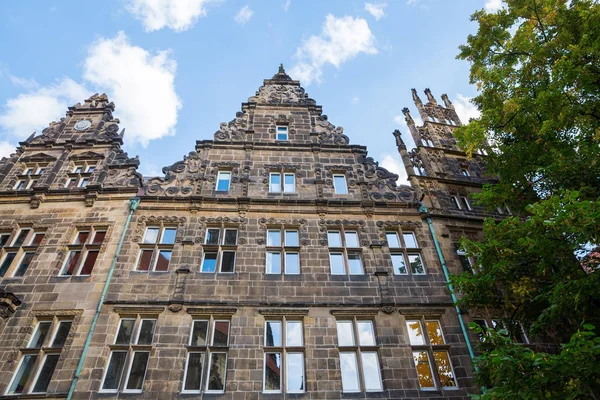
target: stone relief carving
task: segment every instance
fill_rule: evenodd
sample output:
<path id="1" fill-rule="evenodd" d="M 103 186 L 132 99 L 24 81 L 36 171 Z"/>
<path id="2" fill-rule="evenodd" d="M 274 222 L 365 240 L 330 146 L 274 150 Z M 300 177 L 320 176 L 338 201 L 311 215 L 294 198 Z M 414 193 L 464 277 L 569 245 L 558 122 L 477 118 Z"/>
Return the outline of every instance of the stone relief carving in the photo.
<path id="1" fill-rule="evenodd" d="M 368 199 L 376 201 L 407 202 L 417 202 L 415 190 L 411 187 L 406 185 L 397 185 L 396 183 L 398 176 L 379 166 L 378 162 L 374 161 L 373 158 L 364 155 L 360 155 L 358 161 L 362 167 L 356 172 L 363 176 L 368 190 Z"/>
<path id="2" fill-rule="evenodd" d="M 327 238 L 327 232 L 329 229 L 343 227 L 348 230 L 356 230 L 358 233 L 359 239 L 361 246 L 365 247 L 370 245 L 367 234 L 367 227 L 365 221 L 361 220 L 332 220 L 320 219 L 318 223 L 319 225 L 319 245 L 323 246 L 327 246 L 328 243 Z"/>
<path id="3" fill-rule="evenodd" d="M 291 83 L 287 84 L 277 84 L 272 81 L 267 81 L 267 83 L 259 88 L 255 95 L 248 99 L 248 103 L 286 104 L 316 105 L 315 100 L 308 97 L 308 95 L 303 88 L 296 84 Z"/>
<path id="4" fill-rule="evenodd" d="M 343 127 L 336 127 L 328 121 L 327 115 L 322 115 L 316 117 L 313 123 L 314 129 L 314 134 L 318 135 L 318 139 L 320 144 L 324 144 L 345 145 L 349 144 L 349 138 L 343 134 Z"/>
<path id="5" fill-rule="evenodd" d="M 133 232 L 131 241 L 138 243 L 142 240 L 146 227 L 153 224 L 176 225 L 177 229 L 175 242 L 180 243 L 182 239 L 183 232 L 183 228 L 187 221 L 187 217 L 165 216 L 147 216 L 143 215 L 138 218 L 136 227 Z"/>
<path id="6" fill-rule="evenodd" d="M 215 132 L 214 137 L 215 141 L 241 141 L 245 140 L 246 131 L 248 130 L 249 126 L 248 118 L 248 114 L 244 112 L 237 112 L 235 118 L 228 123 L 222 122 L 218 131 Z"/>
<path id="7" fill-rule="evenodd" d="M 199 220 L 201 227 L 199 236 L 193 241 L 196 243 L 204 243 L 205 235 L 207 226 L 218 226 L 221 228 L 231 227 L 236 225 L 238 232 L 238 244 L 243 245 L 247 243 L 247 224 L 248 220 L 243 217 L 200 217 Z"/>
<path id="8" fill-rule="evenodd" d="M 299 242 L 301 246 L 306 246 L 310 244 L 309 233 L 308 235 L 307 219 L 290 219 L 290 220 L 270 218 L 261 218 L 258 222 L 262 235 L 257 238 L 256 243 L 259 245 L 265 245 L 267 241 L 267 233 L 269 226 L 274 226 L 286 228 L 297 228 L 299 232 Z"/>

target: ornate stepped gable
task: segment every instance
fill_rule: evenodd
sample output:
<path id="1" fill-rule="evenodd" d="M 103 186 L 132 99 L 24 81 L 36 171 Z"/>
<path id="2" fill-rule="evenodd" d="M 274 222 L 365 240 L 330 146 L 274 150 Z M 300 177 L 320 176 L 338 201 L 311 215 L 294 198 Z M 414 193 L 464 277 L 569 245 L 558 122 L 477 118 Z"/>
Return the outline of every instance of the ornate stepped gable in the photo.
<path id="1" fill-rule="evenodd" d="M 306 140 L 302 139 L 286 141 L 285 145 L 301 147 L 328 146 L 352 153 L 357 153 L 355 163 L 342 165 L 330 165 L 321 163 L 311 168 L 316 184 L 321 182 L 332 187 L 333 171 L 346 171 L 349 187 L 360 187 L 362 201 L 417 203 L 415 190 L 409 186 L 396 184 L 398 176 L 388 171 L 367 155 L 366 151 L 363 147 L 350 145 L 348 136 L 344 135 L 342 127 L 337 127 L 329 122 L 327 116 L 322 114 L 322 107 L 307 95 L 299 82 L 291 79 L 280 65 L 279 72 L 270 79 L 266 79 L 255 95 L 249 98 L 247 103 L 242 103 L 242 111 L 236 113 L 236 117 L 228 123 L 221 123 L 220 128 L 214 135 L 214 141 L 202 141 L 198 147 L 181 160 L 163 169 L 164 177 L 152 177 L 145 182 L 143 193 L 148 196 L 183 197 L 201 196 L 203 183 L 208 182 L 214 185 L 219 168 L 228 168 L 231 172 L 231 183 L 243 182 L 247 185 L 252 179 L 249 174 L 252 167 L 248 162 L 214 162 L 202 152 L 214 145 L 227 144 L 237 145 L 256 144 L 260 142 L 253 138 L 255 117 L 259 108 L 265 113 L 262 119 L 268 119 L 272 127 L 268 128 L 269 134 L 275 135 L 275 126 L 280 124 L 287 125 L 291 136 L 296 133 L 295 119 L 302 119 L 296 114 L 282 114 L 282 109 L 290 108 L 309 116 L 310 130 Z M 301 169 L 301 165 L 287 164 L 276 164 L 283 169 L 296 171 Z M 280 146 L 270 149 L 275 153 L 283 151 Z M 269 170 L 274 165 L 264 164 L 261 169 Z M 268 178 L 268 171 L 260 177 L 261 182 Z M 323 198 L 322 189 L 316 197 Z M 272 144 L 277 146 L 282 142 Z M 301 176 L 297 171 L 297 178 Z"/>

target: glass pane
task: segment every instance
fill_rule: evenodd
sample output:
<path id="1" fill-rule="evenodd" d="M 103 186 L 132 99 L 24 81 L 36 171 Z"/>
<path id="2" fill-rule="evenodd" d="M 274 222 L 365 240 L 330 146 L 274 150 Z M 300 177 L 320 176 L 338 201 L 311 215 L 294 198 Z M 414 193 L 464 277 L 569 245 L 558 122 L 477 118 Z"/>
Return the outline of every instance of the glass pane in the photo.
<path id="1" fill-rule="evenodd" d="M 270 187 L 269 191 L 272 192 L 280 192 L 281 190 L 281 175 L 278 173 L 271 173 L 270 176 Z"/>
<path id="2" fill-rule="evenodd" d="M 352 321 L 337 321 L 338 346 L 354 346 L 355 343 L 354 338 L 354 334 L 352 325 Z"/>
<path id="3" fill-rule="evenodd" d="M 0 267 L 0 277 L 3 277 L 15 258 L 17 253 L 7 253 Z"/>
<path id="4" fill-rule="evenodd" d="M 90 173 L 94 172 L 95 168 L 94 166 L 88 166 L 86 170 L 86 172 Z"/>
<path id="5" fill-rule="evenodd" d="M 62 275 L 72 275 L 77 264 L 81 253 L 80 251 L 71 251 L 65 263 L 65 265 L 62 272 Z"/>
<path id="6" fill-rule="evenodd" d="M 413 352 L 413 357 L 419 382 L 421 388 L 435 388 L 435 384 L 433 378 L 432 369 L 431 371 L 428 355 L 424 350 L 420 352 Z"/>
<path id="7" fill-rule="evenodd" d="M 115 344 L 121 344 L 126 345 L 131 342 L 132 334 L 135 323 L 135 319 L 122 319 L 120 325 L 115 341 Z"/>
<path id="8" fill-rule="evenodd" d="M 429 338 L 430 344 L 435 345 L 441 345 L 445 344 L 444 340 L 443 335 L 439 321 L 427 321 L 425 322 Z"/>
<path id="9" fill-rule="evenodd" d="M 52 343 L 50 347 L 62 347 L 65 343 L 72 325 L 72 321 L 61 321 L 58 327 Z"/>
<path id="10" fill-rule="evenodd" d="M 408 255 L 409 265 L 410 263 L 412 273 L 417 275 L 420 274 L 425 274 L 425 271 L 424 266 L 422 262 L 421 256 L 418 254 L 410 254 Z"/>
<path id="11" fill-rule="evenodd" d="M 92 271 L 97 258 L 99 254 L 99 251 L 88 251 L 87 254 L 85 261 L 81 270 L 80 275 L 90 275 Z"/>
<path id="12" fill-rule="evenodd" d="M 267 246 L 281 246 L 281 232 L 278 230 L 268 230 L 267 239 Z"/>
<path id="13" fill-rule="evenodd" d="M 421 325 L 420 321 L 410 320 L 405 322 L 408 328 L 409 340 L 411 345 L 424 345 L 425 342 Z"/>
<path id="14" fill-rule="evenodd" d="M 46 337 L 53 322 L 47 321 L 43 321 L 39 323 L 37 328 L 30 342 L 29 348 L 38 348 L 43 346 Z"/>
<path id="15" fill-rule="evenodd" d="M 46 392 L 60 356 L 59 354 L 51 354 L 46 356 L 44 363 L 40 370 L 37 380 L 32 390 L 32 393 L 42 393 Z"/>
<path id="16" fill-rule="evenodd" d="M 388 247 L 391 248 L 397 248 L 401 247 L 397 232 L 386 232 L 386 239 L 388 243 Z"/>
<path id="17" fill-rule="evenodd" d="M 127 352 L 112 352 L 111 355 L 106 374 L 102 388 L 104 390 L 117 390 L 119 387 L 125 363 L 126 360 Z"/>
<path id="18" fill-rule="evenodd" d="M 441 384 L 442 387 L 456 387 L 457 385 L 454 376 L 450 359 L 447 351 L 433 351 L 434 358 Z"/>
<path id="19" fill-rule="evenodd" d="M 12 394 L 17 394 L 22 393 L 24 389 L 31 374 L 34 365 L 37 360 L 37 355 L 25 355 L 21 364 L 7 393 Z"/>
<path id="20" fill-rule="evenodd" d="M 365 388 L 366 391 L 383 391 L 382 384 L 380 373 L 380 369 L 378 357 L 376 352 L 362 352 L 361 354 Z"/>
<path id="21" fill-rule="evenodd" d="M 218 179 L 217 187 L 217 191 L 228 191 L 229 189 L 231 174 L 230 172 L 219 172 Z"/>
<path id="22" fill-rule="evenodd" d="M 23 245 L 27 236 L 30 231 L 29 229 L 22 229 L 16 239 L 13 243 L 12 246 L 15 247 L 19 247 Z"/>
<path id="23" fill-rule="evenodd" d="M 186 377 L 184 385 L 184 391 L 199 391 L 201 387 L 202 372 L 204 359 L 204 353 L 189 353 L 187 362 L 186 371 Z"/>
<path id="24" fill-rule="evenodd" d="M 214 321 L 213 342 L 213 346 L 227 346 L 228 344 L 229 325 L 229 321 Z"/>
<path id="25" fill-rule="evenodd" d="M 150 352 L 134 352 L 133 360 L 129 374 L 129 378 L 126 386 L 126 390 L 141 390 L 143 386 L 147 365 L 149 357 Z"/>
<path id="26" fill-rule="evenodd" d="M 404 255 L 402 254 L 391 254 L 393 268 L 394 270 L 394 274 L 399 275 L 407 274 L 407 271 L 405 263 Z"/>
<path id="27" fill-rule="evenodd" d="M 224 245 L 234 246 L 237 245 L 237 230 L 233 229 L 226 229 L 225 232 L 224 241 Z"/>
<path id="28" fill-rule="evenodd" d="M 335 193 L 338 194 L 346 194 L 348 193 L 345 176 L 337 175 L 338 176 L 334 176 L 334 185 Z"/>
<path id="29" fill-rule="evenodd" d="M 342 247 L 341 236 L 339 231 L 328 231 L 328 246 L 331 247 Z"/>
<path id="30" fill-rule="evenodd" d="M 171 259 L 172 252 L 169 250 L 160 250 L 158 254 L 158 255 L 155 267 L 155 271 L 168 271 L 170 259 Z"/>
<path id="31" fill-rule="evenodd" d="M 282 346 L 282 325 L 281 321 L 266 321 L 265 326 L 265 346 L 271 346 L 271 347 L 275 346 L 279 347 Z"/>
<path id="32" fill-rule="evenodd" d="M 358 373 L 357 358 L 354 352 L 350 353 L 346 352 L 347 353 L 340 353 L 340 363 L 342 379 L 342 387 L 344 392 L 357 392 L 360 390 Z"/>
<path id="33" fill-rule="evenodd" d="M 364 274 L 362 263 L 362 261 L 359 253 L 348 253 L 348 261 L 350 272 L 350 274 L 355 275 L 360 275 Z"/>
<path id="34" fill-rule="evenodd" d="M 190 344 L 192 346 L 203 346 L 207 344 L 207 333 L 209 321 L 205 320 L 195 320 L 193 324 L 192 334 Z"/>
<path id="35" fill-rule="evenodd" d="M 45 233 L 35 233 L 31 241 L 30 245 L 33 246 L 38 246 L 41 242 L 43 239 L 45 235 Z"/>
<path id="36" fill-rule="evenodd" d="M 330 253 L 330 258 L 331 274 L 334 275 L 344 275 L 345 273 L 343 257 L 343 253 Z"/>
<path id="37" fill-rule="evenodd" d="M 359 344 L 362 346 L 375 346 L 375 339 L 373 327 L 373 323 L 370 321 L 357 321 L 358 332 Z"/>
<path id="38" fill-rule="evenodd" d="M 415 235 L 411 232 L 407 232 L 409 233 L 403 233 L 403 237 L 405 244 L 406 247 L 409 248 L 416 248 L 418 247 Z"/>
<path id="39" fill-rule="evenodd" d="M 79 187 L 86 187 L 88 185 L 89 181 L 89 179 L 87 178 L 82 178 L 80 182 Z"/>
<path id="40" fill-rule="evenodd" d="M 360 247 L 359 244 L 357 232 L 345 232 L 346 243 L 346 247 L 348 247 L 355 248 Z"/>
<path id="41" fill-rule="evenodd" d="M 84 167 L 82 166 L 76 166 L 73 171 L 75 173 L 79 173 L 83 172 Z"/>
<path id="42" fill-rule="evenodd" d="M 10 236 L 10 234 L 0 234 L 0 247 L 4 247 L 7 243 Z"/>
<path id="43" fill-rule="evenodd" d="M 154 333 L 156 322 L 156 320 L 142 320 L 139 334 L 137 344 L 143 345 L 147 345 L 152 344 Z"/>
<path id="44" fill-rule="evenodd" d="M 218 245 L 219 243 L 219 237 L 220 229 L 216 228 L 208 228 L 207 231 L 205 244 L 212 245 Z"/>
<path id="45" fill-rule="evenodd" d="M 302 321 L 288 321 L 286 324 L 286 346 L 292 347 L 295 346 L 303 346 L 303 342 Z"/>
<path id="46" fill-rule="evenodd" d="M 299 236 L 298 231 L 294 230 L 286 230 L 285 233 L 285 246 L 299 247 Z"/>
<path id="47" fill-rule="evenodd" d="M 159 232 L 159 228 L 147 228 L 146 231 L 144 238 L 144 243 L 156 243 L 157 241 Z"/>
<path id="48" fill-rule="evenodd" d="M 288 274 L 298 274 L 300 273 L 300 269 L 299 254 L 297 253 L 290 253 L 286 252 L 285 255 L 285 273 Z"/>
<path id="49" fill-rule="evenodd" d="M 223 391 L 225 386 L 226 362 L 226 353 L 212 353 L 210 359 L 210 365 L 207 386 L 207 391 Z"/>
<path id="50" fill-rule="evenodd" d="M 217 255 L 216 251 L 211 253 L 205 253 L 201 270 L 201 272 L 204 272 L 211 273 L 216 271 L 216 265 Z"/>
<path id="51" fill-rule="evenodd" d="M 264 391 L 281 391 L 281 353 L 265 353 L 265 364 Z"/>
<path id="52" fill-rule="evenodd" d="M 235 252 L 228 251 L 224 251 L 223 253 L 222 251 L 222 257 L 221 268 L 220 272 L 226 273 L 230 273 L 234 272 L 235 266 Z"/>
<path id="53" fill-rule="evenodd" d="M 81 244 L 85 244 L 89 236 L 89 232 L 78 232 L 76 236 L 73 244 L 79 245 Z"/>
<path id="54" fill-rule="evenodd" d="M 142 250 L 139 259 L 138 268 L 136 268 L 140 271 L 148 271 L 150 268 L 150 264 L 153 253 L 153 250 Z"/>
<path id="55" fill-rule="evenodd" d="M 267 252 L 266 257 L 266 273 L 269 274 L 280 274 L 281 272 L 281 253 L 279 252 Z"/>
<path id="56" fill-rule="evenodd" d="M 35 253 L 31 252 L 26 252 L 19 263 L 17 268 L 14 273 L 15 278 L 16 277 L 23 277 Z"/>
<path id="57" fill-rule="evenodd" d="M 284 177 L 284 192 L 291 193 L 295 192 L 295 175 L 291 174 L 285 174 Z"/>
<path id="58" fill-rule="evenodd" d="M 173 244 L 175 243 L 176 231 L 178 231 L 174 228 L 165 228 L 163 232 L 163 235 L 161 239 L 161 243 L 164 244 Z"/>
<path id="59" fill-rule="evenodd" d="M 288 353 L 286 359 L 286 386 L 287 392 L 304 392 L 304 361 L 302 353 Z"/>

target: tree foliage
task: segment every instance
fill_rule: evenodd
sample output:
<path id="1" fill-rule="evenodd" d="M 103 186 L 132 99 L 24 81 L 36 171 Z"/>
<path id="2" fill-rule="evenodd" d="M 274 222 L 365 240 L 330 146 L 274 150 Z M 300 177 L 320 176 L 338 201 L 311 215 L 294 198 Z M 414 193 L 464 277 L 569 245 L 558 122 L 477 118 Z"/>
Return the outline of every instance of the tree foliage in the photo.
<path id="1" fill-rule="evenodd" d="M 487 220 L 484 225 L 485 238 L 480 242 L 464 241 L 463 245 L 478 261 L 481 272 L 452 277 L 453 283 L 460 293 L 462 307 L 484 309 L 530 328 L 530 333 L 556 345 L 560 352 L 550 355 L 515 345 L 509 340 L 494 340 L 491 349 L 480 358 L 478 378 L 483 384 L 493 386 L 483 398 L 591 398 L 600 391 L 600 378 L 596 366 L 600 361 L 597 333 L 590 326 L 600 327 L 600 274 L 597 261 L 582 262 L 583 256 L 600 244 L 600 3 L 590 0 L 508 0 L 496 14 L 478 10 L 471 18 L 478 23 L 478 33 L 469 36 L 458 57 L 471 63 L 471 82 L 477 85 L 480 94 L 473 100 L 481 112 L 481 117 L 458 129 L 456 133 L 460 144 L 470 155 L 477 148 L 489 148 L 488 173 L 498 178 L 498 182 L 484 187 L 476 200 L 490 208 L 507 204 L 518 215 L 499 221 Z M 595 380 L 574 367 L 596 371 Z M 571 371 L 579 371 L 588 379 L 576 379 Z M 517 397 L 509 397 L 517 388 L 522 394 Z M 565 385 L 557 385 L 562 378 Z"/>

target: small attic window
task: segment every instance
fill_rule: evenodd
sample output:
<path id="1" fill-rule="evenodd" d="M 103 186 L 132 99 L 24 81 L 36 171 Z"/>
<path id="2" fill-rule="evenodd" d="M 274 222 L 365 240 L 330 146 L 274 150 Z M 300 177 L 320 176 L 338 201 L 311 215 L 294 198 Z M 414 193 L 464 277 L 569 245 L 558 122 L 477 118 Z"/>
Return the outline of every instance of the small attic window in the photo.
<path id="1" fill-rule="evenodd" d="M 276 128 L 276 140 L 279 141 L 287 141 L 288 139 L 288 126 L 282 126 L 278 125 Z"/>

